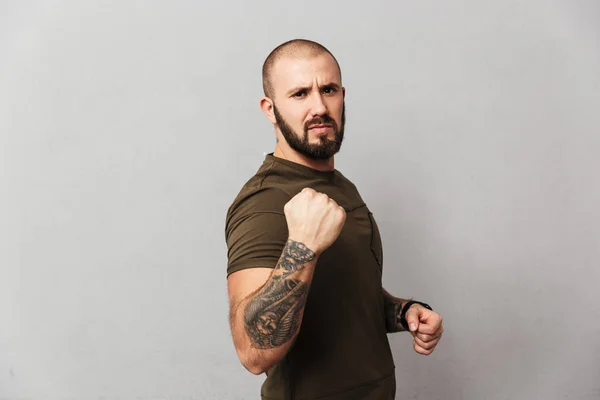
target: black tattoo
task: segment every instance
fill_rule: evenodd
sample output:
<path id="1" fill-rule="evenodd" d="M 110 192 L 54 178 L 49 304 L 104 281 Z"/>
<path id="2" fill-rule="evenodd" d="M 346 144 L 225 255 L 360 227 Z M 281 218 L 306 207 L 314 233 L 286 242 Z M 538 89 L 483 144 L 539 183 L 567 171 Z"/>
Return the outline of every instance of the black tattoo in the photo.
<path id="1" fill-rule="evenodd" d="M 388 297 L 389 296 L 384 295 L 384 307 L 385 315 L 386 331 L 389 333 L 400 332 L 405 330 L 400 321 L 400 317 L 402 309 L 402 302 L 397 302 Z"/>
<path id="2" fill-rule="evenodd" d="M 254 348 L 269 349 L 283 345 L 294 336 L 299 328 L 299 315 L 306 301 L 309 285 L 298 279 L 294 278 L 293 274 L 302 270 L 306 264 L 315 258 L 315 253 L 299 242 L 289 240 L 286 244 L 281 257 L 270 279 L 254 296 L 246 306 L 244 316 L 245 328 Z"/>

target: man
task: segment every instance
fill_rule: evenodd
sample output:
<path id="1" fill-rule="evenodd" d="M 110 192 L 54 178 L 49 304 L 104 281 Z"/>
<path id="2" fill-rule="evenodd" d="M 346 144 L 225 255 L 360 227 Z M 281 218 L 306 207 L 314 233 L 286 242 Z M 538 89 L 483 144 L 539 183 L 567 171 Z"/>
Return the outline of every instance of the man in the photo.
<path id="1" fill-rule="evenodd" d="M 229 209 L 226 221 L 226 237 L 228 248 L 228 287 L 230 302 L 230 323 L 235 347 L 241 363 L 253 374 L 267 373 L 261 393 L 263 399 L 319 399 L 323 400 L 362 399 L 393 399 L 395 395 L 394 365 L 386 333 L 409 330 L 414 338 L 414 348 L 418 353 L 428 355 L 434 350 L 443 333 L 442 318 L 426 304 L 393 297 L 382 288 L 382 243 L 375 220 L 353 184 L 334 168 L 334 154 L 339 151 L 344 135 L 345 114 L 344 97 L 340 67 L 333 55 L 321 45 L 307 40 L 293 40 L 277 47 L 267 58 L 263 67 L 263 87 L 265 95 L 260 102 L 261 109 L 275 128 L 277 143 L 274 153 L 268 155 L 256 174 L 245 184 Z"/>

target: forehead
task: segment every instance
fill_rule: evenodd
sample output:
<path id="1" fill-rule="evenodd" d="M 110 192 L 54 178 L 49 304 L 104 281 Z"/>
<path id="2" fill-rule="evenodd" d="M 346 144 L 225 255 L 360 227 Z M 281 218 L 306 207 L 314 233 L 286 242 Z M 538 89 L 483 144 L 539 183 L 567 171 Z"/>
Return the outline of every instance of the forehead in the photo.
<path id="1" fill-rule="evenodd" d="M 271 73 L 271 82 L 275 92 L 282 92 L 298 86 L 306 87 L 311 86 L 316 79 L 318 84 L 336 83 L 341 86 L 341 81 L 340 72 L 334 59 L 328 53 L 323 53 L 315 56 L 295 57 L 283 57 L 276 62 Z"/>

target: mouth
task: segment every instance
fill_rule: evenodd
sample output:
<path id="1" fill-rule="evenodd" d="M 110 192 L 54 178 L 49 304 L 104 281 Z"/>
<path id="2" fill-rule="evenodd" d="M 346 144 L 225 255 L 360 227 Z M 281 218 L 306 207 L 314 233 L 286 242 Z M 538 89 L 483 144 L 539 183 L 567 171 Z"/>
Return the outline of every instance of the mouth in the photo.
<path id="1" fill-rule="evenodd" d="M 327 133 L 332 129 L 332 125 L 326 124 L 316 124 L 318 125 L 313 125 L 309 127 L 309 131 L 316 134 L 323 134 Z"/>

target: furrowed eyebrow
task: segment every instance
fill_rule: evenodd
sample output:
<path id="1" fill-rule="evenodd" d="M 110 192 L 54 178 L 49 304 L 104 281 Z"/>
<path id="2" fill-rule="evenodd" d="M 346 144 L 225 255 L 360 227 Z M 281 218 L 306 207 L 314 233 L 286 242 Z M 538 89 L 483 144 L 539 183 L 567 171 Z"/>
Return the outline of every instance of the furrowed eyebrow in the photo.
<path id="1" fill-rule="evenodd" d="M 301 91 L 310 91 L 311 87 L 307 86 L 308 87 L 303 87 L 299 86 L 292 89 L 286 94 L 289 96 L 290 96 Z"/>
<path id="2" fill-rule="evenodd" d="M 334 83 L 329 83 L 324 85 L 323 86 L 322 84 L 321 89 L 330 89 L 339 90 L 340 88 L 340 86 L 338 84 Z"/>
<path id="3" fill-rule="evenodd" d="M 304 87 L 302 86 L 298 86 L 288 91 L 287 96 L 291 96 L 296 93 L 303 91 L 309 92 L 312 88 L 312 86 L 308 86 Z M 340 86 L 338 84 L 334 83 L 329 83 L 322 85 L 320 88 L 321 90 L 326 89 L 333 89 L 338 91 L 340 90 Z"/>

